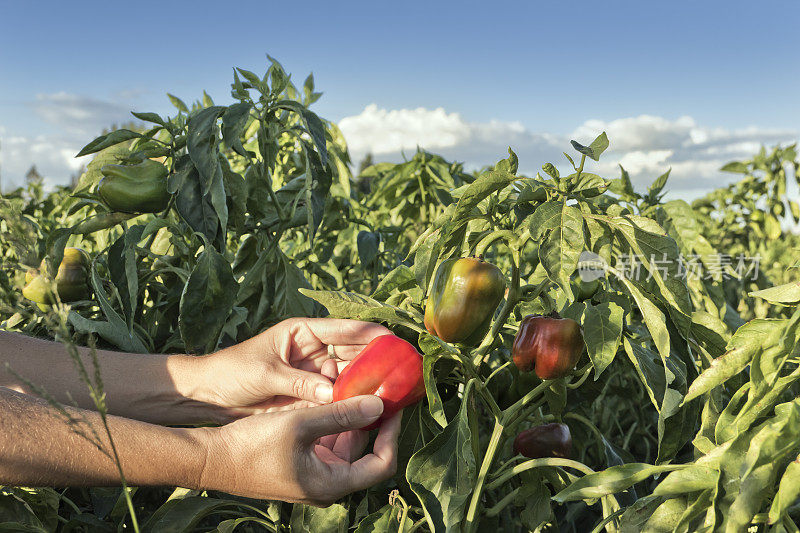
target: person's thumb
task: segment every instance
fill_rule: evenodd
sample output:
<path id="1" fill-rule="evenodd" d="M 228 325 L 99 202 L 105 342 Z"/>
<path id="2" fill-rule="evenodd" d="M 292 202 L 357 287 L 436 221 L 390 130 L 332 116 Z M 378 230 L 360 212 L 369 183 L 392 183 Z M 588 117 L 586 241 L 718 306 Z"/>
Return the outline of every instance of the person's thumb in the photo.
<path id="1" fill-rule="evenodd" d="M 376 421 L 384 411 L 383 401 L 379 397 L 370 395 L 364 395 L 347 399 L 322 406 L 303 409 L 295 412 L 299 418 L 299 429 L 304 440 L 311 442 L 321 437 L 325 436 L 363 428 Z"/>
<path id="2" fill-rule="evenodd" d="M 276 378 L 274 385 L 274 391 L 278 394 L 317 403 L 329 403 L 332 399 L 332 392 L 333 388 L 330 379 L 320 374 L 296 369 L 290 367 L 286 367 Z"/>

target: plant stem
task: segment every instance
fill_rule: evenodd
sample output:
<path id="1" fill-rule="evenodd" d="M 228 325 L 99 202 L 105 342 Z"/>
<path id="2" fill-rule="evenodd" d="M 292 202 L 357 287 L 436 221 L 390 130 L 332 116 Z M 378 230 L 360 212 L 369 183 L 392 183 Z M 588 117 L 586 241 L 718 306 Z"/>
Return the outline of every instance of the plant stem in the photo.
<path id="1" fill-rule="evenodd" d="M 574 413 L 568 413 L 563 417 L 569 419 L 573 419 L 580 422 L 586 426 L 600 439 L 602 444 L 603 435 L 595 425 L 589 420 L 581 415 Z"/>
<path id="2" fill-rule="evenodd" d="M 519 486 L 502 498 L 497 504 L 490 508 L 485 511 L 485 516 L 490 517 L 495 516 L 501 512 L 508 505 L 513 502 L 518 493 L 520 489 Z"/>
<path id="3" fill-rule="evenodd" d="M 471 533 L 477 530 L 477 512 L 483 491 L 484 483 L 492 464 L 498 448 L 502 435 L 504 427 L 499 420 L 496 420 L 494 427 L 478 476 L 477 480 L 468 509 L 465 521 L 465 533 Z"/>
<path id="4" fill-rule="evenodd" d="M 511 364 L 511 361 L 506 361 L 505 363 L 491 372 L 484 382 L 486 386 L 492 378 L 506 367 Z"/>
<path id="5" fill-rule="evenodd" d="M 596 527 L 592 531 L 592 533 L 599 533 L 604 527 L 623 513 L 627 509 L 617 509 L 616 511 L 604 517 L 604 519 L 599 522 Z"/>
<path id="6" fill-rule="evenodd" d="M 544 381 L 529 392 L 519 400 L 505 410 L 503 417 L 503 424 L 506 425 L 510 424 L 514 419 L 519 411 L 532 400 L 544 392 L 545 389 L 549 387 L 548 381 Z"/>
<path id="7" fill-rule="evenodd" d="M 410 528 L 406 533 L 412 533 L 419 529 L 421 527 L 427 522 L 426 518 L 422 518 L 413 524 Z"/>
<path id="8" fill-rule="evenodd" d="M 577 372 L 581 376 L 577 381 L 573 382 L 567 384 L 566 387 L 570 389 L 575 389 L 579 387 L 583 384 L 590 374 L 591 369 L 592 367 L 592 363 L 586 365 Z"/>
<path id="9" fill-rule="evenodd" d="M 102 422 L 107 435 L 117 469 L 119 473 L 122 485 L 123 493 L 125 496 L 126 505 L 130 514 L 132 523 L 133 530 L 137 533 L 139 532 L 138 522 L 124 473 L 122 469 L 121 463 L 107 420 L 105 412 L 100 412 Z"/>
<path id="10" fill-rule="evenodd" d="M 575 182 L 577 183 L 579 180 L 585 164 L 586 156 L 585 154 L 582 154 L 579 166 L 577 170 L 576 171 L 576 177 Z"/>
<path id="11" fill-rule="evenodd" d="M 267 189 L 272 202 L 275 206 L 278 217 L 281 222 L 286 222 L 287 220 L 283 209 L 278 200 L 275 192 L 273 189 L 273 183 L 271 177 L 268 180 L 268 185 Z M 269 168 L 270 167 L 266 166 L 265 174 L 269 174 Z"/>
<path id="12" fill-rule="evenodd" d="M 409 506 L 405 500 L 394 490 L 390 496 L 390 504 L 392 504 L 392 498 L 395 502 L 399 501 L 402 506 L 402 510 L 398 519 L 398 533 L 403 533 L 405 528 L 405 524 L 408 514 Z"/>
<path id="13" fill-rule="evenodd" d="M 483 256 L 487 248 L 495 241 L 503 238 L 509 246 L 512 242 L 516 241 L 517 237 L 511 230 L 499 230 L 491 233 L 479 241 L 475 248 L 475 255 L 479 257 Z"/>
<path id="14" fill-rule="evenodd" d="M 596 472 L 584 464 L 574 460 L 558 458 L 539 458 L 526 461 L 517 465 L 491 482 L 486 486 L 487 490 L 492 490 L 497 488 L 516 475 L 530 469 L 539 467 L 550 466 L 556 466 L 569 467 L 578 470 L 587 475 Z"/>

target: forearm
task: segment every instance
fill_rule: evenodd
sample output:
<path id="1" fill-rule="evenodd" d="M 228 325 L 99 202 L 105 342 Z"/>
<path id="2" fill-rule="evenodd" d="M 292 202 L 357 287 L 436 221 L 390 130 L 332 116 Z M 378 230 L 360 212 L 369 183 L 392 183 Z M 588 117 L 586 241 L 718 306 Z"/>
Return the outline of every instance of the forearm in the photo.
<path id="1" fill-rule="evenodd" d="M 49 486 L 114 486 L 120 484 L 120 476 L 108 436 L 98 413 L 70 408 L 66 408 L 74 420 L 83 418 L 84 422 L 68 422 L 60 412 L 40 399 L 0 388 L 0 485 Z M 196 488 L 206 461 L 205 429 L 175 429 L 109 416 L 107 421 L 126 480 L 130 485 L 181 486 Z"/>
<path id="2" fill-rule="evenodd" d="M 223 412 L 206 401 L 200 384 L 207 384 L 203 358 L 181 355 L 168 355 L 136 354 L 96 350 L 109 413 L 159 424 L 189 424 L 230 419 Z M 0 386 L 28 394 L 36 394 L 25 380 L 42 389 L 58 401 L 65 404 L 76 403 L 80 408 L 95 409 L 87 386 L 81 379 L 74 362 L 62 343 L 28 337 L 20 334 L 0 331 Z M 78 347 L 79 354 L 90 377 L 95 373 L 89 348 Z"/>

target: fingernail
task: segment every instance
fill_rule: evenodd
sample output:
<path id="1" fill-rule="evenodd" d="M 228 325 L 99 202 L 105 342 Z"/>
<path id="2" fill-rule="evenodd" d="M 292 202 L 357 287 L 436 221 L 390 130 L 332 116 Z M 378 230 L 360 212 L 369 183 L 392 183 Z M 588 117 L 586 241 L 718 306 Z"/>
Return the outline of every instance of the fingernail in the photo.
<path id="1" fill-rule="evenodd" d="M 320 384 L 316 386 L 315 393 L 315 397 L 319 402 L 324 403 L 328 403 L 332 401 L 332 384 Z"/>
<path id="2" fill-rule="evenodd" d="M 370 418 L 379 416 L 384 410 L 383 402 L 378 396 L 368 396 L 360 401 L 359 408 L 363 416 Z"/>

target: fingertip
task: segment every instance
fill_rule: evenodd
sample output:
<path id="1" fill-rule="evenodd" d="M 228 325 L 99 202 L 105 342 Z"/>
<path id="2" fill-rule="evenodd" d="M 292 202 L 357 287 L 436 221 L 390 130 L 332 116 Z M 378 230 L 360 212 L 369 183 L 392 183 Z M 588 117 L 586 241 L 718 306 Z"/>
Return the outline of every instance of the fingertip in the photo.
<path id="1" fill-rule="evenodd" d="M 396 450 L 400 432 L 402 419 L 402 410 L 389 418 L 383 421 L 381 425 L 373 447 L 374 453 L 385 460 L 394 461 L 396 456 Z"/>
<path id="2" fill-rule="evenodd" d="M 329 382 L 321 382 L 316 385 L 314 395 L 316 400 L 321 403 L 330 403 L 333 398 L 333 385 Z"/>
<path id="3" fill-rule="evenodd" d="M 329 359 L 324 361 L 319 372 L 328 379 L 334 380 L 338 377 L 339 371 L 336 359 Z"/>
<path id="4" fill-rule="evenodd" d="M 376 419 L 383 413 L 384 407 L 383 401 L 377 396 L 371 395 L 359 396 L 358 407 L 362 415 L 366 418 L 371 418 Z"/>

